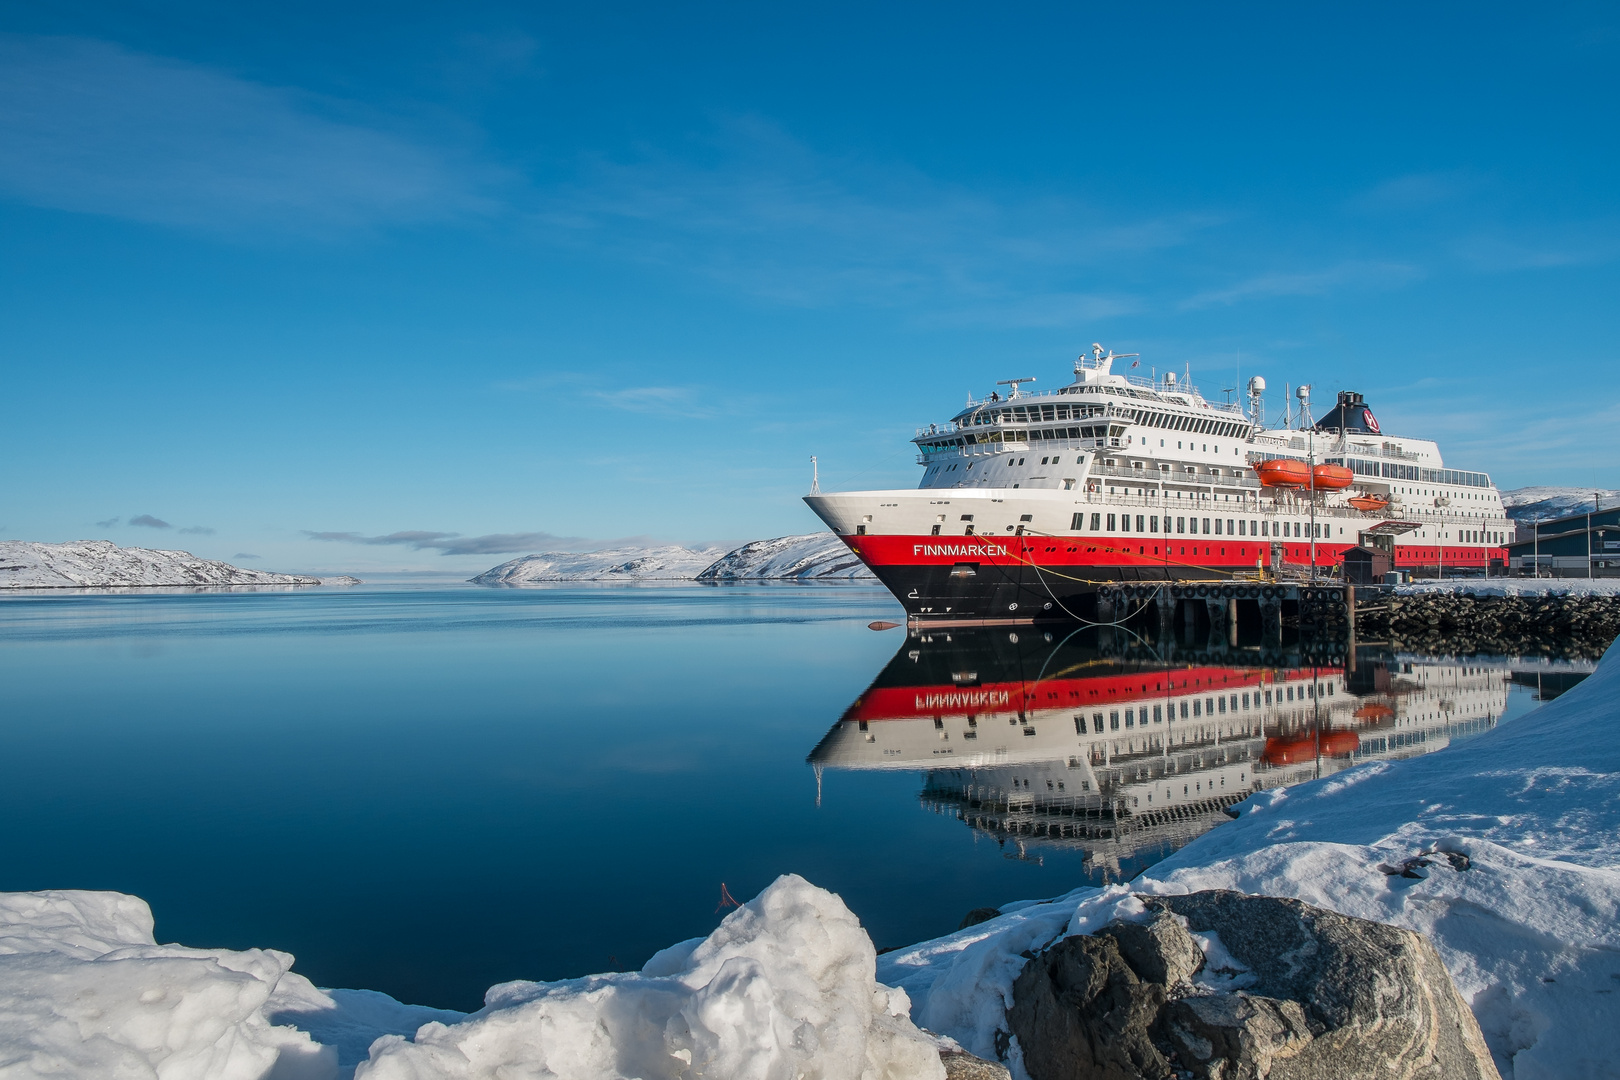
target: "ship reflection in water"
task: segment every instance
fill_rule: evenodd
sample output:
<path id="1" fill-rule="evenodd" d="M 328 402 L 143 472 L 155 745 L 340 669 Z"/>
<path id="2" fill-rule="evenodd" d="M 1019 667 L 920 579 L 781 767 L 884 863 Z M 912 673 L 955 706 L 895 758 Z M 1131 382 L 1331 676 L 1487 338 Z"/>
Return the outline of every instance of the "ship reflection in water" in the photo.
<path id="1" fill-rule="evenodd" d="M 1258 790 L 1294 784 L 1367 762 L 1424 754 L 1493 727 L 1506 707 L 1512 670 L 1523 664 L 1478 659 L 1442 660 L 1380 654 L 1376 649 L 1242 649 L 1177 652 L 1173 662 L 1143 639 L 1106 630 L 1054 631 L 1023 627 L 911 631 L 905 644 L 808 757 L 817 769 L 923 770 L 922 804 L 1002 843 L 1008 857 L 1037 860 L 1054 847 L 1083 852 L 1085 870 L 1097 882 L 1129 877 L 1220 822 L 1226 809 Z"/>

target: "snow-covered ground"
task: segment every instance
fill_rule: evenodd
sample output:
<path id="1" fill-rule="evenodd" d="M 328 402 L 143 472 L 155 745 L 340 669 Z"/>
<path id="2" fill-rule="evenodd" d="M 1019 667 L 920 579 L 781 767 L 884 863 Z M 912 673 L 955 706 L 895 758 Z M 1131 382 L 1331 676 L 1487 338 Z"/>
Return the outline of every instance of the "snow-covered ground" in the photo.
<path id="1" fill-rule="evenodd" d="M 828 580 L 873 579 L 873 575 L 843 541 L 829 531 L 790 536 L 753 542 L 726 554 L 699 574 L 699 580 L 728 581 L 751 580 Z"/>
<path id="2" fill-rule="evenodd" d="M 1508 517 L 1518 522 L 1528 523 L 1535 518 L 1552 518 L 1586 511 L 1594 507 L 1594 498 L 1599 498 L 1605 508 L 1620 504 L 1620 490 L 1543 486 L 1531 486 L 1502 492 L 1502 499 Z"/>
<path id="3" fill-rule="evenodd" d="M 585 581 L 693 580 L 722 553 L 719 549 L 692 549 L 672 545 L 652 548 L 618 548 L 585 553 L 564 553 L 554 552 L 526 555 L 499 565 L 470 579 L 474 583 L 488 585 L 519 585 L 544 582 Z"/>
<path id="4" fill-rule="evenodd" d="M 1592 596 L 1596 595 L 1609 596 L 1620 595 L 1620 579 L 1542 578 L 1481 578 L 1477 579 L 1449 579 L 1445 581 L 1420 581 L 1397 587 L 1394 591 L 1402 596 L 1432 593 L 1472 594 L 1477 597 L 1524 596 Z"/>
<path id="5" fill-rule="evenodd" d="M 327 1080 L 352 1074 L 371 1080 L 428 1080 L 436 1078 L 566 1077 L 570 1080 L 828 1077 L 870 1080 L 945 1080 L 938 1045 L 911 1023 L 906 995 L 875 983 L 875 950 L 859 922 L 838 897 L 789 874 L 728 916 L 709 937 L 680 943 L 653 956 L 640 972 L 607 974 L 556 983 L 511 982 L 490 988 L 484 1009 L 469 1015 L 404 1005 L 374 991 L 321 991 L 291 970 L 292 956 L 271 950 L 209 950 L 154 943 L 152 914 L 140 899 L 107 892 L 0 893 L 0 1073 L 9 1078 L 80 1077 L 158 1077 L 164 1080 Z"/>
<path id="6" fill-rule="evenodd" d="M 1266 791 L 1239 805 L 1240 817 L 1205 834 L 1125 887 L 1082 889 L 1055 900 L 1004 905 L 999 919 L 880 957 L 879 979 L 908 990 L 918 1024 L 955 1037 L 981 1056 L 991 1051 L 1024 953 L 1060 936 L 1104 924 L 1129 892 L 1176 893 L 1218 888 L 1292 897 L 1355 916 L 1396 924 L 1424 933 L 1434 943 L 1477 1018 L 1504 1078 L 1620 1077 L 1620 718 L 1620 656 L 1612 646 L 1593 677 L 1526 717 L 1444 751 L 1413 759 L 1367 765 L 1293 788 Z"/>
<path id="7" fill-rule="evenodd" d="M 319 585 L 322 579 L 242 569 L 229 564 L 203 559 L 183 551 L 122 548 L 108 541 L 80 541 L 54 544 L 19 541 L 0 541 L 0 589 L 269 585 Z"/>

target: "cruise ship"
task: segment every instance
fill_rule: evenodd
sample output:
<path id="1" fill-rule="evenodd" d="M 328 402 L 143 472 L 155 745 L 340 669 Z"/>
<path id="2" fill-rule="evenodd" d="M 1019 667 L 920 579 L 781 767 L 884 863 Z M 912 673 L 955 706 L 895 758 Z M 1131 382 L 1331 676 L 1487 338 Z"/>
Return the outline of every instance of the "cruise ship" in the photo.
<path id="1" fill-rule="evenodd" d="M 1345 391 L 1319 420 L 1312 417 L 1309 387 L 1301 385 L 1280 427 L 1265 424 L 1263 378 L 1249 380 L 1246 404 L 1211 401 L 1175 373 L 1146 377 L 1114 370 L 1135 354 L 1117 355 L 1095 345 L 1074 363 L 1074 382 L 1053 391 L 1029 392 L 1029 378 L 1005 380 L 983 399 L 972 399 L 947 422 L 918 430 L 914 439 L 923 476 L 917 488 L 822 493 L 816 485 L 805 501 L 920 621 L 1014 621 L 1082 615 L 1099 585 L 1113 582 L 1202 581 L 1330 573 L 1352 546 L 1387 552 L 1394 568 L 1430 574 L 1504 566 L 1513 528 L 1488 474 L 1447 468 L 1435 441 L 1385 434 L 1361 393 Z"/>

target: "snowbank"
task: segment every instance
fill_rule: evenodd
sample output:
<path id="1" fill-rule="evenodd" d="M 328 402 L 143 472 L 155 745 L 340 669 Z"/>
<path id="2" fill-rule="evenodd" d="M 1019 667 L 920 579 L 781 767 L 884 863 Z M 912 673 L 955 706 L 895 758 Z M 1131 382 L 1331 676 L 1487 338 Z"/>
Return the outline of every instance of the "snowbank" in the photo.
<path id="1" fill-rule="evenodd" d="M 708 581 L 874 579 L 873 575 L 843 541 L 831 532 L 812 533 L 752 542 L 727 554 L 699 573 L 698 579 Z"/>
<path id="2" fill-rule="evenodd" d="M 261 585 L 318 585 L 321 579 L 243 569 L 223 562 L 202 559 L 184 551 L 118 547 L 109 541 L 80 541 L 56 544 L 0 540 L 0 588 L 69 588 Z"/>
<path id="3" fill-rule="evenodd" d="M 1477 597 L 1528 596 L 1609 596 L 1620 595 L 1620 579 L 1548 578 L 1483 578 L 1479 579 L 1454 579 L 1443 581 L 1422 581 L 1396 587 L 1394 591 L 1400 595 L 1415 595 L 1433 593 L 1471 594 Z"/>
<path id="4" fill-rule="evenodd" d="M 589 581 L 692 580 L 716 559 L 720 549 L 695 550 L 673 545 L 653 548 L 619 548 L 586 553 L 545 553 L 526 555 L 499 565 L 470 579 L 472 583 L 488 585 L 519 585 L 544 582 Z"/>
<path id="5" fill-rule="evenodd" d="M 685 942 L 655 955 L 640 973 L 602 975 L 559 983 L 509 983 L 491 988 L 484 1009 L 456 1025 L 428 1024 L 410 1041 L 395 1036 L 378 1041 L 356 1080 L 411 1080 L 510 1076 L 672 1079 L 685 1075 L 746 1080 L 789 1080 L 816 1077 L 874 1080 L 944 1080 L 937 1045 L 908 1020 L 906 996 L 875 983 L 873 946 L 859 923 L 838 897 L 789 874 L 728 916 L 707 939 Z"/>
<path id="6" fill-rule="evenodd" d="M 1266 791 L 1239 805 L 1240 818 L 1202 836 L 1130 884 L 1137 893 L 1177 893 L 1219 888 L 1294 897 L 1335 911 L 1421 931 L 1434 943 L 1478 1020 L 1504 1078 L 1620 1077 L 1620 761 L 1620 727 L 1613 702 L 1620 696 L 1620 660 L 1613 645 L 1593 677 L 1527 717 L 1439 753 L 1402 761 L 1368 765 L 1294 788 Z M 1005 1037 L 1003 1015 L 1023 952 L 1084 928 L 1102 925 L 1126 900 L 1124 886 L 1080 890 L 1053 901 L 1007 905 L 997 920 L 881 957 L 878 977 L 909 992 L 918 1023 L 959 1040 L 971 1051 L 987 1057 Z"/>
<path id="7" fill-rule="evenodd" d="M 159 1077 L 165 1080 L 319 1080 L 351 1075 L 376 1080 L 566 1076 L 573 1080 L 698 1077 L 779 1080 L 820 1077 L 868 1080 L 945 1080 L 939 1043 L 915 1028 L 905 994 L 876 984 L 874 946 L 840 898 L 789 874 L 734 912 L 706 939 L 693 939 L 657 953 L 640 972 L 608 974 L 556 983 L 513 982 L 490 988 L 484 1009 L 470 1016 L 401 1004 L 381 993 L 319 989 L 291 970 L 292 956 L 272 950 L 206 950 L 155 944 L 149 907 L 137 898 L 106 892 L 0 893 L 0 1073 L 9 1078 L 60 1076 Z"/>
<path id="8" fill-rule="evenodd" d="M 299 1080 L 332 1077 L 337 1067 L 336 1054 L 293 1027 L 271 1025 L 264 1009 L 283 983 L 285 996 L 319 995 L 306 981 L 289 973 L 292 956 L 271 950 L 200 950 L 154 944 L 151 913 L 143 901 L 119 893 L 74 892 L 0 894 L 0 1072 L 9 1077 L 83 1076 L 128 1077 L 162 1076 L 163 1080 L 255 1080 L 277 1068 L 277 1077 Z"/>

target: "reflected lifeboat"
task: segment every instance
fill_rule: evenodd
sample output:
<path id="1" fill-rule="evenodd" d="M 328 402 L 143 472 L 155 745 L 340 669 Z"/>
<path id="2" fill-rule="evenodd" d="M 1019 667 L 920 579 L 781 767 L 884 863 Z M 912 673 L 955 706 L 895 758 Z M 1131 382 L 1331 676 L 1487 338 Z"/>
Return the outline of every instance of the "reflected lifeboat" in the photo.
<path id="1" fill-rule="evenodd" d="M 1374 723 L 1388 719 L 1394 716 L 1394 710 L 1386 704 L 1373 702 L 1362 705 L 1353 714 L 1355 719 L 1370 723 Z"/>
<path id="2" fill-rule="evenodd" d="M 1351 469 L 1341 465 L 1325 464 L 1315 466 L 1312 472 L 1314 488 L 1320 490 L 1342 490 L 1349 487 L 1354 483 L 1355 477 Z"/>
<path id="3" fill-rule="evenodd" d="M 1299 488 L 1307 486 L 1311 478 L 1310 467 L 1303 462 L 1294 459 L 1280 458 L 1262 462 L 1253 466 L 1261 484 L 1266 487 L 1285 488 Z"/>
<path id="4" fill-rule="evenodd" d="M 1274 766 L 1286 766 L 1314 760 L 1318 755 L 1326 757 L 1349 755 L 1359 748 L 1359 739 L 1353 731 L 1327 731 L 1318 736 L 1310 733 L 1289 737 L 1272 737 L 1267 739 L 1261 758 L 1267 763 Z"/>
<path id="5" fill-rule="evenodd" d="M 1381 496 L 1369 494 L 1364 494 L 1348 499 L 1349 506 L 1361 511 L 1371 513 L 1381 511 L 1388 507 L 1391 503 L 1388 499 Z"/>

